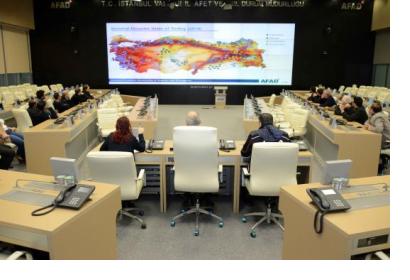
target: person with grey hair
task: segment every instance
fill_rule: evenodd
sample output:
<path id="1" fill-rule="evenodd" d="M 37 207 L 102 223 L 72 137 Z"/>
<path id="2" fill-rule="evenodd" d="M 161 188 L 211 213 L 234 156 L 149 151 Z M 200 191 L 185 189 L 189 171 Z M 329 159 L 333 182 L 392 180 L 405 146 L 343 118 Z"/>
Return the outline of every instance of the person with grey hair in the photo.
<path id="1" fill-rule="evenodd" d="M 335 115 L 344 115 L 342 114 L 346 111 L 349 113 L 351 113 L 352 107 L 350 106 L 353 101 L 353 100 L 350 96 L 346 95 L 344 95 L 341 100 L 340 102 L 341 103 L 337 105 L 335 109 Z"/>
<path id="2" fill-rule="evenodd" d="M 332 107 L 336 105 L 336 103 L 331 93 L 332 93 L 330 89 L 325 89 L 327 90 L 324 90 L 319 102 L 321 107 Z"/>
<path id="3" fill-rule="evenodd" d="M 186 125 L 189 126 L 199 126 L 201 123 L 201 119 L 200 121 L 199 115 L 198 113 L 194 111 L 191 111 L 187 113 L 186 120 Z"/>

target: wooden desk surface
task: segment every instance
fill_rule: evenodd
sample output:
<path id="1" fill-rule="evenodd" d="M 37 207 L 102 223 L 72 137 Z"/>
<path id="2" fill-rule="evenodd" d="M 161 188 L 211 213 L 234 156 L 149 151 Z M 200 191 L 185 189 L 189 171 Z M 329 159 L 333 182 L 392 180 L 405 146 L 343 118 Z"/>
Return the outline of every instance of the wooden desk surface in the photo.
<path id="1" fill-rule="evenodd" d="M 235 140 L 235 143 L 236 147 L 234 150 L 226 151 L 220 150 L 218 149 L 219 156 L 236 157 L 240 157 L 241 155 L 241 150 L 245 142 L 244 140 Z M 165 140 L 164 146 L 164 150 L 153 150 L 152 153 L 148 153 L 144 152 L 144 154 L 148 154 L 162 156 L 171 156 L 175 153 L 169 149 L 174 146 L 173 145 L 173 140 Z M 299 153 L 299 157 L 311 157 L 313 156 L 311 152 L 309 151 L 300 151 Z M 98 148 L 97 152 L 100 149 Z M 96 149 L 93 150 L 96 151 Z"/>
<path id="2" fill-rule="evenodd" d="M 390 227 L 390 205 L 386 205 L 386 206 L 358 209 L 345 212 L 327 214 L 324 218 L 325 222 L 337 228 L 345 234 L 350 235 L 360 234 L 365 232 L 376 231 L 380 231 Z M 312 213 L 316 212 L 316 207 L 311 204 L 311 199 L 306 192 L 306 188 L 320 187 L 321 183 L 313 183 L 311 184 L 306 184 L 290 186 L 286 186 L 281 189 L 280 197 L 287 196 L 297 203 L 303 206 L 308 211 Z M 376 184 L 380 184 L 384 183 L 390 185 L 390 176 L 376 176 L 373 177 L 350 179 L 349 183 L 353 185 Z M 342 194 L 345 198 L 349 194 Z"/>
<path id="3" fill-rule="evenodd" d="M 30 216 L 32 211 L 39 208 L 41 206 L 32 205 L 6 200 L 0 199 L 0 225 L 7 226 L 11 226 L 17 228 L 44 233 L 50 233 L 58 230 L 61 226 L 70 222 L 77 217 L 82 215 L 103 201 L 108 197 L 113 195 L 118 197 L 118 202 L 120 199 L 120 190 L 119 186 L 109 184 L 85 181 L 81 181 L 80 183 L 94 185 L 96 188 L 91 196 L 91 200 L 86 203 L 80 210 L 74 210 L 58 208 L 46 215 L 37 217 Z M 9 192 L 15 185 L 17 179 L 38 180 L 51 182 L 55 179 L 50 176 L 39 175 L 27 173 L 0 170 L 0 195 Z M 56 196 L 59 193 L 54 192 Z"/>

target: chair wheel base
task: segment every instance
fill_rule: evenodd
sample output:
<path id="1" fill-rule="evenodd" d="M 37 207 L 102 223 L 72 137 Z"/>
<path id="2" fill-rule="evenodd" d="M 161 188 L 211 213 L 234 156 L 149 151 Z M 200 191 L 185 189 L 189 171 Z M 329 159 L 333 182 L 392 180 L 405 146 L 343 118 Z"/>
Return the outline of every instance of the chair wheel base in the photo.
<path id="1" fill-rule="evenodd" d="M 252 238 L 256 238 L 256 232 L 255 231 L 251 231 L 250 234 L 250 235 Z"/>
<path id="2" fill-rule="evenodd" d="M 223 228 L 224 224 L 224 222 L 222 221 L 220 222 L 219 222 L 218 226 L 221 228 Z"/>
<path id="3" fill-rule="evenodd" d="M 138 212 L 138 215 L 143 216 L 145 215 L 143 214 L 145 214 L 143 210 L 142 210 Z"/>
<path id="4" fill-rule="evenodd" d="M 175 223 L 176 224 L 175 220 L 172 220 L 170 223 L 170 225 L 171 227 L 175 227 Z"/>
<path id="5" fill-rule="evenodd" d="M 199 236 L 199 230 L 194 230 L 193 233 L 194 236 Z"/>
<path id="6" fill-rule="evenodd" d="M 141 229 L 146 229 L 146 224 L 144 223 L 145 224 L 141 224 Z"/>
<path id="7" fill-rule="evenodd" d="M 242 217 L 241 219 L 242 223 L 247 223 L 247 218 L 246 217 Z"/>

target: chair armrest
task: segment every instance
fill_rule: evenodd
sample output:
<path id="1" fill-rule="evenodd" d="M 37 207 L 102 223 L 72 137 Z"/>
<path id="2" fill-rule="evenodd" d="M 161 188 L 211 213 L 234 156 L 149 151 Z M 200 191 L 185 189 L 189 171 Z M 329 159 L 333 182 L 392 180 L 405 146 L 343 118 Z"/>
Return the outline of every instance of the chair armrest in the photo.
<path id="1" fill-rule="evenodd" d="M 218 172 L 219 182 L 222 183 L 223 181 L 223 165 L 219 164 L 221 165 L 218 165 Z"/>
<path id="2" fill-rule="evenodd" d="M 137 182 L 140 181 L 143 183 L 143 187 L 144 186 L 146 185 L 145 170 L 146 169 L 141 169 L 138 174 L 138 177 L 136 179 Z"/>
<path id="3" fill-rule="evenodd" d="M 17 260 L 21 257 L 24 256 L 26 260 L 33 260 L 33 258 L 31 254 L 25 251 L 17 251 L 13 252 L 8 258 L 7 256 L 7 260 Z"/>
<path id="4" fill-rule="evenodd" d="M 250 177 L 251 175 L 246 167 L 244 167 L 242 168 L 243 174 L 245 177 Z"/>

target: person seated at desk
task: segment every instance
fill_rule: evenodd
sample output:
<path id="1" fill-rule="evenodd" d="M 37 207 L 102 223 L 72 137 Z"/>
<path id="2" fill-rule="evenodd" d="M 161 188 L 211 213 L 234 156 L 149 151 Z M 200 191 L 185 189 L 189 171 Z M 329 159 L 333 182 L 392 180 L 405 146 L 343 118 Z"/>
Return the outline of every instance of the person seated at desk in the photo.
<path id="1" fill-rule="evenodd" d="M 390 123 L 387 115 L 383 112 L 381 103 L 378 101 L 374 101 L 369 110 L 369 115 L 370 119 L 366 122 L 364 128 L 370 131 L 377 132 L 375 133 L 380 133 L 382 136 L 382 144 L 380 148 L 385 149 L 389 148 L 390 134 Z"/>
<path id="2" fill-rule="evenodd" d="M 95 99 L 94 98 L 91 94 L 89 90 L 90 89 L 89 84 L 88 86 L 87 84 L 83 86 L 83 95 L 85 100 L 91 99 Z"/>
<path id="3" fill-rule="evenodd" d="M 324 90 L 323 88 L 319 88 L 316 90 L 316 94 L 314 99 L 313 97 L 312 100 L 308 100 L 310 99 L 307 100 L 314 102 L 312 103 L 319 103 Z"/>
<path id="4" fill-rule="evenodd" d="M 273 118 L 271 114 L 267 113 L 262 113 L 259 117 L 260 128 L 251 132 L 250 133 L 245 143 L 242 148 L 241 153 L 242 157 L 250 157 L 252 153 L 252 148 L 254 143 L 261 142 L 290 142 L 290 138 L 287 133 L 278 129 L 273 126 Z"/>
<path id="5" fill-rule="evenodd" d="M 11 142 L 9 135 L 1 130 L 0 131 L 0 169 L 4 169 L 5 170 L 9 169 L 13 160 L 14 159 L 15 153 L 12 148 L 5 144 Z"/>
<path id="6" fill-rule="evenodd" d="M 54 110 L 53 110 L 50 108 L 47 109 L 46 106 L 46 102 L 42 101 L 39 101 L 35 107 L 35 108 L 33 111 L 33 117 L 31 114 L 30 117 L 32 118 L 33 126 L 34 126 L 43 122 L 49 119 L 55 119 L 58 117 Z"/>
<path id="7" fill-rule="evenodd" d="M 53 107 L 59 112 L 57 113 L 61 113 L 67 110 L 71 107 L 70 104 L 69 100 L 67 99 L 68 97 L 63 98 L 64 95 L 61 95 L 57 92 L 55 92 L 53 96 L 54 98 Z"/>
<path id="8" fill-rule="evenodd" d="M 318 103 L 320 99 L 321 94 L 318 93 L 315 86 L 312 86 L 310 89 L 310 94 L 311 92 L 310 98 L 309 96 L 307 100 L 315 103 Z"/>
<path id="9" fill-rule="evenodd" d="M 132 134 L 131 126 L 130 122 L 128 118 L 124 116 L 119 118 L 116 123 L 116 131 L 111 133 L 105 140 L 100 149 L 100 151 L 118 151 L 129 152 L 134 153 L 134 149 L 140 152 L 145 152 L 145 141 L 142 130 L 143 129 L 139 130 L 138 139 Z"/>
<path id="10" fill-rule="evenodd" d="M 29 100 L 28 105 L 27 112 L 28 112 L 34 127 L 34 123 L 37 121 L 38 111 L 36 107 L 37 107 L 37 102 L 33 98 Z"/>
<path id="11" fill-rule="evenodd" d="M 330 89 L 325 89 L 327 90 L 324 90 L 319 101 L 320 106 L 323 107 L 332 107 L 336 105 L 336 102 L 333 97 Z"/>
<path id="12" fill-rule="evenodd" d="M 360 97 L 355 96 L 353 100 L 352 106 L 350 105 L 346 105 L 345 108 L 352 108 L 352 110 L 347 110 L 345 109 L 344 113 L 341 115 L 348 121 L 353 122 L 357 122 L 361 124 L 363 124 L 367 121 L 368 117 L 368 116 L 365 109 L 363 105 L 363 99 Z"/>
<path id="13" fill-rule="evenodd" d="M 20 163 L 24 163 L 25 161 L 25 153 L 24 142 L 24 138 L 23 134 L 16 132 L 16 128 L 14 127 L 8 127 L 5 123 L 3 119 L 0 119 L 0 135 L 1 133 L 4 137 L 5 136 L 5 132 L 9 137 L 12 143 L 16 145 L 18 149 L 17 150 L 18 159 Z"/>
<path id="14" fill-rule="evenodd" d="M 71 98 L 71 105 L 74 106 L 75 106 L 81 103 L 86 101 L 86 97 L 84 95 L 81 91 L 80 88 L 76 88 L 78 89 L 75 89 L 75 93 L 74 94 Z"/>
<path id="15" fill-rule="evenodd" d="M 38 90 L 36 93 L 36 102 L 43 101 L 45 101 L 45 94 L 44 90 Z"/>
<path id="16" fill-rule="evenodd" d="M 200 121 L 199 115 L 198 113 L 194 111 L 191 111 L 187 113 L 186 119 L 185 121 L 187 126 L 199 126 L 201 123 L 201 119 Z"/>
<path id="17" fill-rule="evenodd" d="M 344 111 L 349 112 L 353 110 L 352 106 L 351 108 L 352 99 L 350 96 L 346 95 L 345 94 L 342 98 L 342 99 L 338 105 L 336 106 L 335 111 L 335 115 L 343 115 Z"/>

